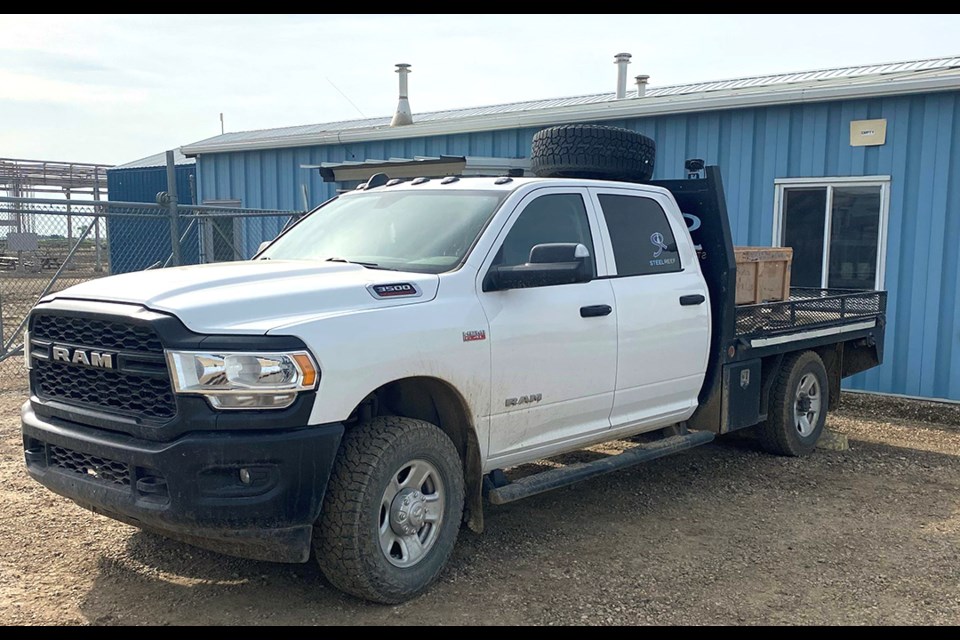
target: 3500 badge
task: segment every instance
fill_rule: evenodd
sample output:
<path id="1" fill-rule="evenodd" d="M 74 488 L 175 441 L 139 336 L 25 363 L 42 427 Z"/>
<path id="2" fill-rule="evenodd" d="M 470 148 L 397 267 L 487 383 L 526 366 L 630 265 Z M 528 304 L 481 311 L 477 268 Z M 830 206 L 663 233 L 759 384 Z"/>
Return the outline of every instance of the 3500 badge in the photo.
<path id="1" fill-rule="evenodd" d="M 381 284 L 369 285 L 367 288 L 373 297 L 380 299 L 403 297 L 416 297 L 422 295 L 420 289 L 414 283 L 391 283 L 389 284 Z"/>

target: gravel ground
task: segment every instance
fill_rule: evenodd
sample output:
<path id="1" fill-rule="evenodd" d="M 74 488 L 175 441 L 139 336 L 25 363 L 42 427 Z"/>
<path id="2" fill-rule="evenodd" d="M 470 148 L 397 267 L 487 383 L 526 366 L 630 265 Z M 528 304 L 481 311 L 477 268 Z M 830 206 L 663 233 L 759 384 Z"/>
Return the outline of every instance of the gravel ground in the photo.
<path id="1" fill-rule="evenodd" d="M 960 407 L 845 394 L 843 411 L 830 416 L 828 426 L 850 437 L 849 452 L 818 451 L 807 459 L 778 458 L 758 452 L 748 439 L 726 439 L 691 451 L 503 507 L 488 507 L 486 532 L 481 537 L 464 530 L 449 567 L 438 584 L 419 599 L 397 606 L 375 606 L 341 594 L 326 585 L 314 564 L 280 565 L 229 558 L 148 534 L 85 511 L 29 480 L 23 468 L 17 412 L 20 394 L 0 394 L 0 624 L 346 624 L 960 624 Z"/>

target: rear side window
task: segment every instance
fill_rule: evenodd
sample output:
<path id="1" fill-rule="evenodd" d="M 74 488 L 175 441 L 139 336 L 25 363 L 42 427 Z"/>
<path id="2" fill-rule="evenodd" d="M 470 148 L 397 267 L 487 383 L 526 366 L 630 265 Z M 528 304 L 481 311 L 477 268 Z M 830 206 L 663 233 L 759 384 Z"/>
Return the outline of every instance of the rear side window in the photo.
<path id="1" fill-rule="evenodd" d="M 611 239 L 618 276 L 628 276 L 678 272 L 681 268 L 677 245 L 664 210 L 655 200 L 643 197 L 623 195 L 602 194 L 598 197 Z"/>

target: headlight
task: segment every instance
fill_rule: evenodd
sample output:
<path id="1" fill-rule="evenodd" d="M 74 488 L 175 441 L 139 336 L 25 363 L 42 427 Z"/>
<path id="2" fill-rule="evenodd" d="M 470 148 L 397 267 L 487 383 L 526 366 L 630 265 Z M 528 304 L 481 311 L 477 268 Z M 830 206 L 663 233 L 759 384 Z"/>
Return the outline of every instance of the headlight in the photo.
<path id="1" fill-rule="evenodd" d="M 172 375 L 175 392 L 179 394 L 197 394 L 205 396 L 213 408 L 220 409 L 260 409 L 283 408 L 292 404 L 299 392 L 316 388 L 319 376 L 317 368 L 308 352 L 276 353 L 218 353 L 167 351 L 167 359 Z"/>

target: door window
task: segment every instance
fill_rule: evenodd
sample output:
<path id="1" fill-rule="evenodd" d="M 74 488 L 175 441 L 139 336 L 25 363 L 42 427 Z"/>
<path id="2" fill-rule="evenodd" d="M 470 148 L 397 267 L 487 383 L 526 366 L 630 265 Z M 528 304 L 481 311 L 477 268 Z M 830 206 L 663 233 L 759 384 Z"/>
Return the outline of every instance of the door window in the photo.
<path id="1" fill-rule="evenodd" d="M 531 250 L 535 245 L 547 243 L 579 243 L 585 245 L 591 253 L 588 262 L 593 276 L 596 272 L 594 249 L 586 208 L 582 196 L 578 194 L 551 194 L 538 197 L 525 207 L 505 238 L 493 261 L 493 266 L 513 266 L 527 263 Z"/>
<path id="2" fill-rule="evenodd" d="M 675 239 L 664 210 L 654 199 L 625 195 L 601 194 L 598 197 L 611 240 L 618 276 L 630 276 L 677 272 L 681 270 L 681 264 Z"/>

